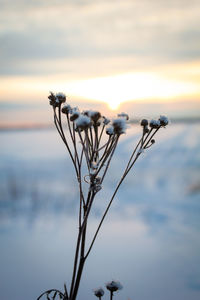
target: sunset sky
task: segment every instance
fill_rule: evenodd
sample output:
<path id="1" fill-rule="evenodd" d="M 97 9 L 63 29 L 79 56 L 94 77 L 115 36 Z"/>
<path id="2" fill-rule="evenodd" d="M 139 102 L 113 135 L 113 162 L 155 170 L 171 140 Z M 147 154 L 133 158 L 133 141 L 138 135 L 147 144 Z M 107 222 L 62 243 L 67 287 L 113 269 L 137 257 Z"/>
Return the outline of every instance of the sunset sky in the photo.
<path id="1" fill-rule="evenodd" d="M 142 0 L 138 1 L 130 0 L 72 0 L 42 0 L 0 0 L 1 7 L 0 16 L 0 108 L 9 103 L 34 103 L 43 104 L 46 100 L 49 91 L 64 92 L 68 95 L 71 101 L 79 102 L 95 100 L 110 108 L 115 109 L 126 101 L 126 105 L 121 107 L 130 109 L 130 104 L 139 103 L 170 103 L 174 110 L 178 103 L 185 105 L 186 110 L 191 109 L 197 114 L 199 110 L 200 88 L 200 0 L 168 0 Z"/>

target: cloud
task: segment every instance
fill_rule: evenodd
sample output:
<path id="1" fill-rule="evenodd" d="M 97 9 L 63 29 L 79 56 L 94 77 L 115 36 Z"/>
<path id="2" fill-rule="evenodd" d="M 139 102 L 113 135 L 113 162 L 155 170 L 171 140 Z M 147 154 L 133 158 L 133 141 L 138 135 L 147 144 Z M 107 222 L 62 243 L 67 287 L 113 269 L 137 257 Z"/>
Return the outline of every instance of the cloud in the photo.
<path id="1" fill-rule="evenodd" d="M 31 65 L 41 61 L 47 62 L 51 60 L 53 64 L 60 60 L 73 60 L 78 59 L 97 62 L 97 68 L 101 64 L 101 60 L 127 57 L 132 61 L 139 61 L 139 65 L 147 64 L 151 65 L 199 58 L 200 49 L 199 36 L 200 23 L 198 14 L 200 6 L 199 2 L 194 0 L 189 3 L 185 1 L 171 1 L 167 2 L 155 0 L 150 2 L 145 0 L 139 1 L 116 1 L 114 6 L 112 1 L 72 1 L 50 1 L 46 2 L 40 1 L 25 1 L 19 0 L 14 3 L 10 1 L 1 1 L 2 9 L 0 13 L 1 22 L 0 29 L 0 41 L 2 46 L 0 55 L 1 69 L 1 74 L 33 74 L 49 73 L 49 67 L 45 70 L 43 64 L 32 70 Z M 70 70 L 73 71 L 73 63 Z"/>

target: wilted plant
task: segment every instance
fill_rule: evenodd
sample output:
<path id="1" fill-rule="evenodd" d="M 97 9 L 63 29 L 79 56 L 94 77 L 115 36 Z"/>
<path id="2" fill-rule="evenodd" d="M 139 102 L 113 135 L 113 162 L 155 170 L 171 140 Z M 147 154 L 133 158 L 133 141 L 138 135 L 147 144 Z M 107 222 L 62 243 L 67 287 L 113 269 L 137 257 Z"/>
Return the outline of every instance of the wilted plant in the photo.
<path id="1" fill-rule="evenodd" d="M 63 292 L 54 289 L 46 291 L 39 296 L 38 300 L 45 296 L 47 300 L 54 299 L 75 300 L 77 296 L 82 275 L 85 263 L 92 249 L 100 229 L 116 194 L 120 186 L 143 151 L 152 146 L 156 142 L 153 138 L 160 128 L 165 127 L 168 123 L 168 119 L 164 116 L 160 116 L 159 120 L 153 120 L 149 123 L 145 118 L 141 122 L 142 132 L 139 140 L 133 150 L 110 200 L 107 205 L 87 250 L 86 247 L 86 236 L 88 220 L 94 201 L 96 194 L 102 189 L 102 185 L 110 165 L 113 156 L 118 144 L 121 135 L 125 133 L 127 127 L 128 115 L 124 113 L 119 114 L 117 118 L 111 121 L 104 116 L 99 112 L 90 110 L 80 112 L 77 107 L 73 108 L 68 104 L 64 104 L 66 101 L 66 96 L 62 93 L 55 94 L 51 92 L 48 98 L 53 110 L 54 118 L 54 122 L 58 132 L 66 147 L 74 167 L 79 191 L 79 217 L 78 215 L 79 224 L 71 283 L 67 288 L 65 284 Z M 114 292 L 112 282 L 106 286 L 111 294 L 111 300 Z M 83 187 L 84 181 L 89 185 L 86 193 L 83 192 Z M 67 130 L 64 130 L 64 122 L 67 126 Z M 95 295 L 101 299 L 100 293 Z"/>

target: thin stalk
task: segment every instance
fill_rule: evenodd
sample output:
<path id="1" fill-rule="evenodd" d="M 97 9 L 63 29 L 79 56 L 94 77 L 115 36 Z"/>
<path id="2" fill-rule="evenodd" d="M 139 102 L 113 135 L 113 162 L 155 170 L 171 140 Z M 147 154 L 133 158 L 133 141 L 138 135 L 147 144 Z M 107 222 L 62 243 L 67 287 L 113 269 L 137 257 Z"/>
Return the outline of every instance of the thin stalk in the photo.
<path id="1" fill-rule="evenodd" d="M 152 139 L 153 137 L 161 127 L 160 125 L 154 132 L 144 146 L 144 150 L 146 147 Z"/>
<path id="2" fill-rule="evenodd" d="M 77 167 L 72 154 L 66 139 L 62 126 L 61 113 L 61 108 L 60 106 L 58 111 L 59 113 L 59 117 L 57 118 L 56 112 L 54 108 L 54 116 L 58 122 L 59 123 L 59 127 L 60 131 L 58 131 L 60 135 L 63 140 L 63 141 L 66 146 L 72 160 L 73 164 L 74 165 L 77 176 L 78 176 L 78 172 Z M 61 131 L 61 135 L 60 133 Z"/>
<path id="3" fill-rule="evenodd" d="M 137 155 L 133 162 L 126 172 L 124 172 L 115 190 L 107 207 L 104 213 L 100 222 L 94 235 L 93 239 L 87 252 L 85 256 L 85 258 L 87 258 L 92 248 L 97 236 L 99 231 L 106 216 L 110 207 L 117 192 L 120 186 L 129 172 L 133 165 L 136 161 L 138 159 L 139 155 Z"/>
<path id="4" fill-rule="evenodd" d="M 101 183 L 102 183 L 106 174 L 112 158 L 116 149 L 119 138 L 119 135 L 117 138 L 111 154 L 107 163 L 105 170 L 101 179 Z"/>
<path id="5" fill-rule="evenodd" d="M 113 293 L 114 292 L 110 291 L 110 300 L 114 299 L 113 298 Z"/>
<path id="6" fill-rule="evenodd" d="M 103 132 L 105 128 L 105 123 L 102 128 L 101 132 L 99 136 L 98 143 L 98 149 L 101 141 L 101 140 Z"/>
<path id="7" fill-rule="evenodd" d="M 88 171 L 90 171 L 90 164 L 87 150 L 85 146 L 85 142 L 84 142 L 81 134 L 79 130 L 78 129 L 78 133 L 82 144 L 84 155 L 85 153 L 86 164 L 87 162 Z"/>
<path id="8" fill-rule="evenodd" d="M 96 176 L 98 175 L 105 163 L 108 158 L 112 152 L 113 148 L 117 145 L 115 145 L 116 140 L 118 140 L 118 136 L 116 139 L 113 137 L 111 144 L 108 150 L 107 151 L 107 152 L 102 162 L 101 163 L 101 164 L 96 174 Z"/>

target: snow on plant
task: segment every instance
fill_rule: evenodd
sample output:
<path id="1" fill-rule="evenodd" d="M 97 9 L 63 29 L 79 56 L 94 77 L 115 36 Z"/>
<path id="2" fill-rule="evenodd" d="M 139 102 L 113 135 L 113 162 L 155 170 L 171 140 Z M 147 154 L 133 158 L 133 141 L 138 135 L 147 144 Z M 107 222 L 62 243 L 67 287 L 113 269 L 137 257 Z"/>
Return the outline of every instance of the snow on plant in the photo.
<path id="1" fill-rule="evenodd" d="M 86 248 L 86 235 L 88 227 L 88 220 L 94 201 L 96 194 L 100 192 L 112 159 L 120 138 L 126 132 L 129 116 L 125 113 L 118 114 L 117 118 L 110 120 L 97 111 L 87 110 L 82 112 L 76 107 L 72 107 L 68 104 L 64 104 L 66 101 L 66 96 L 62 93 L 55 94 L 51 92 L 49 96 L 49 102 L 53 109 L 54 122 L 58 132 L 68 152 L 74 167 L 79 193 L 79 213 L 78 218 L 79 228 L 76 241 L 76 247 L 71 282 L 68 286 L 64 285 L 64 292 L 53 289 L 46 291 L 39 296 L 38 300 L 44 296 L 47 299 L 53 299 L 76 300 L 82 275 L 85 263 L 92 249 L 100 229 L 120 186 L 130 171 L 141 154 L 156 142 L 153 138 L 160 128 L 165 127 L 168 123 L 167 117 L 162 116 L 157 120 L 152 120 L 149 122 L 145 119 L 141 120 L 140 124 L 142 128 L 141 136 L 134 147 L 132 152 L 117 185 L 114 190 L 111 198 L 108 202 L 106 207 L 87 249 Z M 121 285 L 114 281 L 112 281 L 105 286 L 110 292 L 112 298 L 114 291 L 119 290 Z M 93 293 L 100 299 L 104 293 L 102 288 Z M 87 192 L 84 192 L 83 186 L 86 182 L 88 186 Z M 67 131 L 63 125 L 67 126 Z"/>

